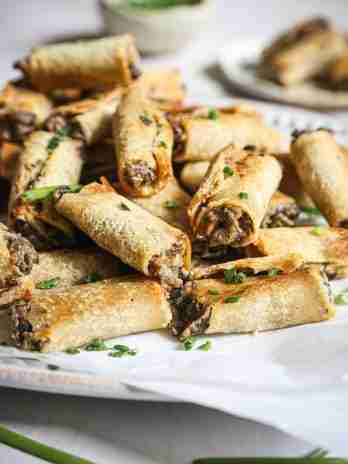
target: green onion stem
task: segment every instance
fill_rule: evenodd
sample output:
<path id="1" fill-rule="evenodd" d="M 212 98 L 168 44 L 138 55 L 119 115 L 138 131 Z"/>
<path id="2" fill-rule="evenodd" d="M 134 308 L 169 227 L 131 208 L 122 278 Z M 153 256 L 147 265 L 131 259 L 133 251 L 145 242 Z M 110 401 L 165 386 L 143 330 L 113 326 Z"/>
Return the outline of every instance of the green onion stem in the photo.
<path id="1" fill-rule="evenodd" d="M 340 458 L 328 458 L 322 455 L 318 454 L 313 457 L 309 456 L 310 457 L 244 457 L 222 458 L 203 458 L 194 460 L 192 464 L 348 464 L 348 459 Z"/>
<path id="2" fill-rule="evenodd" d="M 91 461 L 69 454 L 26 437 L 18 433 L 11 431 L 0 425 L 0 442 L 8 446 L 24 452 L 33 456 L 37 457 L 50 463 L 59 464 L 96 464 Z"/>

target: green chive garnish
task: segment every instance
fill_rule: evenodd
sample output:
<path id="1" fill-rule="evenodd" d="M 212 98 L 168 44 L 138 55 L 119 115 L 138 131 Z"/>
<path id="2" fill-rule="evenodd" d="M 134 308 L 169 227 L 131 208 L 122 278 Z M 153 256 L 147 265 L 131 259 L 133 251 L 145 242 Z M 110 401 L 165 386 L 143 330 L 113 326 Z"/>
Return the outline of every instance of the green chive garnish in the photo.
<path id="1" fill-rule="evenodd" d="M 178 207 L 178 205 L 176 201 L 174 200 L 167 200 L 164 204 L 164 206 L 168 209 L 174 209 Z"/>
<path id="2" fill-rule="evenodd" d="M 196 342 L 196 340 L 194 337 L 190 336 L 188 337 L 187 337 L 183 340 L 182 341 L 183 350 L 188 351 L 192 350 Z"/>
<path id="3" fill-rule="evenodd" d="M 240 296 L 230 295 L 232 296 L 228 296 L 224 298 L 224 302 L 227 303 L 235 303 L 239 301 L 240 300 Z"/>
<path id="4" fill-rule="evenodd" d="M 47 149 L 48 153 L 52 153 L 59 145 L 64 138 L 70 135 L 71 131 L 71 129 L 68 125 L 67 127 L 58 130 L 55 134 L 49 141 L 47 145 Z"/>
<path id="5" fill-rule="evenodd" d="M 51 198 L 57 189 L 64 187 L 64 193 L 76 193 L 80 191 L 82 187 L 81 185 L 72 185 L 68 186 L 53 186 L 36 188 L 31 190 L 28 190 L 22 193 L 21 197 L 25 202 L 29 203 L 33 203 L 39 201 L 47 200 Z"/>
<path id="6" fill-rule="evenodd" d="M 167 148 L 167 144 L 163 141 L 160 141 L 159 144 L 159 146 L 163 148 Z"/>
<path id="7" fill-rule="evenodd" d="M 215 109 L 210 109 L 208 113 L 208 118 L 212 120 L 217 120 L 219 118 L 219 114 L 217 110 Z"/>
<path id="8" fill-rule="evenodd" d="M 321 227 L 316 227 L 312 229 L 310 233 L 313 235 L 318 236 L 320 236 L 324 234 L 325 233 L 325 229 Z"/>
<path id="9" fill-rule="evenodd" d="M 209 351 L 212 347 L 212 342 L 209 340 L 199 346 L 198 347 L 197 349 L 203 351 Z"/>
<path id="10" fill-rule="evenodd" d="M 348 304 L 348 301 L 346 299 L 346 295 L 345 295 L 341 293 L 336 296 L 335 295 L 334 301 L 336 305 L 344 305 Z"/>
<path id="11" fill-rule="evenodd" d="M 148 126 L 152 124 L 152 121 L 147 115 L 143 114 L 145 115 L 140 115 L 140 119 L 144 124 Z"/>
<path id="12" fill-rule="evenodd" d="M 226 177 L 227 176 L 233 176 L 234 174 L 234 173 L 233 169 L 229 166 L 225 166 L 223 170 L 223 171 Z"/>
<path id="13" fill-rule="evenodd" d="M 314 207 L 303 207 L 301 208 L 303 212 L 309 215 L 321 215 L 321 213 L 319 209 Z"/>
<path id="14" fill-rule="evenodd" d="M 217 289 L 209 289 L 208 292 L 210 295 L 214 295 L 215 296 L 220 294 L 220 291 Z"/>
<path id="15" fill-rule="evenodd" d="M 277 276 L 280 272 L 280 270 L 276 268 L 273 268 L 269 270 L 267 274 L 269 276 L 267 277 L 272 277 Z"/>
<path id="16" fill-rule="evenodd" d="M 239 194 L 239 198 L 242 199 L 248 199 L 248 193 L 246 192 L 240 192 Z"/>
<path id="17" fill-rule="evenodd" d="M 122 202 L 120 204 L 120 208 L 125 211 L 130 211 L 131 209 L 126 203 Z"/>
<path id="18" fill-rule="evenodd" d="M 75 355 L 80 353 L 80 350 L 77 348 L 67 348 L 65 351 L 65 353 L 71 355 Z"/>
<path id="19" fill-rule="evenodd" d="M 85 346 L 85 350 L 88 351 L 105 351 L 109 350 L 109 349 L 103 340 L 97 338 L 93 340 L 89 343 L 89 344 Z"/>
<path id="20" fill-rule="evenodd" d="M 58 285 L 59 287 L 60 279 L 59 277 L 55 277 L 57 278 L 53 278 L 46 280 L 42 281 L 36 284 L 36 288 L 39 289 L 49 289 L 56 288 Z"/>
<path id="21" fill-rule="evenodd" d="M 247 277 L 245 273 L 237 271 L 235 268 L 231 268 L 224 271 L 224 279 L 225 283 L 230 284 L 236 284 L 244 282 L 246 278 Z"/>

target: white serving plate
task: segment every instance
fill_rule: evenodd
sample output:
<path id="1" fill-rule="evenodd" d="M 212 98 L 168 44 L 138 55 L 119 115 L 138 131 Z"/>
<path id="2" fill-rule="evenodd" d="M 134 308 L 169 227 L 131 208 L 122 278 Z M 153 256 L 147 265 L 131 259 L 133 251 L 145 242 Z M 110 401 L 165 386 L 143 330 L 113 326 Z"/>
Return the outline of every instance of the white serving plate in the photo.
<path id="1" fill-rule="evenodd" d="M 258 77 L 256 73 L 256 64 L 259 58 L 261 52 L 266 42 L 251 40 L 234 41 L 227 44 L 220 50 L 219 57 L 219 63 L 230 83 L 237 88 L 250 95 L 273 101 L 277 101 L 318 110 L 336 110 L 348 108 L 348 92 L 335 92 L 323 89 L 310 82 L 287 88 Z"/>

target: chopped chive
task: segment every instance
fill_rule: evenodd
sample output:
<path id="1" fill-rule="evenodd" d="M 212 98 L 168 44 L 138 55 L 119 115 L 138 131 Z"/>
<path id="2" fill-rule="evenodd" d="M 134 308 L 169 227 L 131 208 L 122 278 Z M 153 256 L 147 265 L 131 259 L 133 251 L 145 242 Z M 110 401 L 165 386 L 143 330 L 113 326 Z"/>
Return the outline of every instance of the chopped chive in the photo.
<path id="1" fill-rule="evenodd" d="M 115 345 L 112 347 L 112 351 L 109 354 L 110 357 L 121 358 L 119 357 L 128 356 L 134 356 L 137 354 L 137 350 L 133 349 L 130 349 L 128 346 L 124 345 Z"/>
<path id="2" fill-rule="evenodd" d="M 90 343 L 85 346 L 85 350 L 88 351 L 105 351 L 109 350 L 109 349 L 103 340 L 97 338 L 93 340 Z"/>
<path id="3" fill-rule="evenodd" d="M 212 347 L 212 342 L 209 340 L 199 346 L 198 347 L 197 349 L 203 351 L 209 351 Z"/>
<path id="4" fill-rule="evenodd" d="M 58 285 L 59 287 L 60 279 L 59 277 L 55 277 L 57 278 L 53 278 L 46 280 L 42 281 L 36 284 L 36 288 L 39 289 L 49 289 L 56 288 Z"/>
<path id="5" fill-rule="evenodd" d="M 313 235 L 318 236 L 320 236 L 324 234 L 325 233 L 325 229 L 321 227 L 316 227 L 312 229 L 310 233 Z"/>
<path id="6" fill-rule="evenodd" d="M 245 273 L 237 271 L 235 267 L 230 269 L 226 269 L 224 272 L 224 279 L 225 283 L 230 284 L 236 284 L 244 282 L 246 278 L 247 277 Z"/>
<path id="7" fill-rule="evenodd" d="M 196 340 L 194 337 L 190 336 L 188 337 L 187 337 L 183 340 L 182 341 L 182 346 L 185 351 L 189 351 L 192 350 L 196 342 Z"/>
<path id="8" fill-rule="evenodd" d="M 303 207 L 301 208 L 303 212 L 309 215 L 321 215 L 321 213 L 319 209 L 314 207 Z"/>
<path id="9" fill-rule="evenodd" d="M 248 193 L 246 192 L 240 192 L 239 194 L 239 198 L 242 199 L 248 199 Z"/>
<path id="10" fill-rule="evenodd" d="M 229 166 L 226 165 L 223 170 L 223 171 L 226 177 L 227 176 L 233 176 L 234 174 L 234 173 L 233 169 Z"/>
<path id="11" fill-rule="evenodd" d="M 217 120 L 219 118 L 219 114 L 217 110 L 215 109 L 210 109 L 208 112 L 208 119 L 215 120 Z"/>
<path id="12" fill-rule="evenodd" d="M 21 197 L 25 202 L 29 203 L 33 203 L 39 201 L 48 200 L 52 197 L 56 190 L 63 188 L 65 193 L 76 193 L 81 190 L 82 186 L 77 184 L 78 185 L 62 186 L 56 186 L 42 187 L 28 190 L 22 193 Z"/>
<path id="13" fill-rule="evenodd" d="M 208 292 L 210 295 L 214 295 L 215 296 L 220 294 L 220 291 L 217 289 L 209 289 Z"/>
<path id="14" fill-rule="evenodd" d="M 140 115 L 140 119 L 144 124 L 148 126 L 152 124 L 152 120 L 148 116 L 144 114 L 145 115 Z"/>
<path id="15" fill-rule="evenodd" d="M 174 200 L 167 200 L 164 204 L 164 206 L 168 209 L 174 209 L 178 207 L 178 205 L 176 201 Z"/>
<path id="16" fill-rule="evenodd" d="M 159 142 L 159 146 L 163 148 L 167 148 L 167 144 L 162 140 Z"/>
<path id="17" fill-rule="evenodd" d="M 80 350 L 77 348 L 67 348 L 65 351 L 65 353 L 71 355 L 75 355 L 80 353 Z"/>
<path id="18" fill-rule="evenodd" d="M 235 303 L 239 301 L 240 300 L 240 296 L 230 295 L 232 296 L 228 296 L 224 298 L 224 302 L 227 303 Z"/>
<path id="19" fill-rule="evenodd" d="M 47 364 L 47 369 L 54 371 L 56 371 L 60 369 L 60 367 L 54 364 Z"/>
<path id="20" fill-rule="evenodd" d="M 273 268 L 269 270 L 267 274 L 269 277 L 273 277 L 278 275 L 280 272 L 280 270 L 276 268 Z"/>
<path id="21" fill-rule="evenodd" d="M 341 293 L 336 296 L 335 297 L 334 301 L 336 305 L 343 305 L 348 304 L 348 301 L 346 299 L 346 295 L 345 295 Z"/>
<path id="22" fill-rule="evenodd" d="M 126 203 L 122 202 L 120 204 L 120 208 L 125 211 L 130 211 L 131 209 Z"/>
<path id="23" fill-rule="evenodd" d="M 47 148 L 48 153 L 52 153 L 59 145 L 64 138 L 70 135 L 71 131 L 71 129 L 68 125 L 67 127 L 57 130 L 53 137 L 48 141 Z"/>

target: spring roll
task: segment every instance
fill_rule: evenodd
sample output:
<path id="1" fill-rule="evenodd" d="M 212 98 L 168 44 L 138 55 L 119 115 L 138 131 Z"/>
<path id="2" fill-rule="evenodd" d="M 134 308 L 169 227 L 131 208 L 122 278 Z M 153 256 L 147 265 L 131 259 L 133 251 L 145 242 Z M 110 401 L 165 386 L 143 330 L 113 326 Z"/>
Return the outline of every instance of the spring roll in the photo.
<path id="1" fill-rule="evenodd" d="M 346 41 L 343 35 L 335 31 L 330 24 L 325 18 L 313 18 L 297 25 L 280 36 L 272 42 L 270 46 L 263 51 L 259 67 L 259 72 L 261 76 L 274 81 L 285 86 L 291 86 L 302 82 L 320 73 L 325 67 L 329 65 L 345 52 L 347 46 Z"/>
<path id="2" fill-rule="evenodd" d="M 39 253 L 39 260 L 37 264 L 33 266 L 30 276 L 37 287 L 44 288 L 66 287 L 84 283 L 92 282 L 117 276 L 127 273 L 127 267 L 114 256 L 97 247 L 85 248 L 87 249 L 73 250 L 65 249 Z"/>
<path id="3" fill-rule="evenodd" d="M 265 228 L 280 227 L 286 226 L 291 227 L 295 226 L 296 219 L 298 219 L 301 211 L 294 198 L 293 198 L 278 191 L 274 193 L 268 205 L 267 211 L 265 216 L 262 222 L 261 227 Z"/>
<path id="4" fill-rule="evenodd" d="M 11 181 L 14 175 L 14 174 L 22 148 L 18 145 L 10 143 L 5 142 L 0 144 L 0 177 L 9 181 Z"/>
<path id="5" fill-rule="evenodd" d="M 130 277 L 110 279 L 95 283 L 72 287 L 68 289 L 44 290 L 34 292 L 30 301 L 17 301 L 12 305 L 13 323 L 13 336 L 18 347 L 28 350 L 36 350 L 44 352 L 54 352 L 82 346 L 96 339 L 108 339 L 131 334 L 156 330 L 166 328 L 171 320 L 171 312 L 165 290 L 155 281 L 138 275 Z"/>
<path id="6" fill-rule="evenodd" d="M 289 254 L 273 256 L 266 256 L 251 258 L 246 258 L 215 264 L 205 263 L 201 263 L 192 268 L 191 273 L 191 278 L 194 280 L 211 277 L 218 277 L 224 276 L 225 273 L 235 270 L 235 279 L 237 280 L 244 281 L 247 276 L 264 275 L 277 275 L 281 273 L 290 273 L 302 267 L 304 263 L 302 256 L 290 252 Z"/>
<path id="7" fill-rule="evenodd" d="M 16 143 L 21 143 L 26 137 L 43 123 L 50 113 L 52 109 L 52 103 L 46 96 L 37 92 L 8 83 L 0 94 L 0 141 Z"/>
<path id="8" fill-rule="evenodd" d="M 185 164 L 180 173 L 180 181 L 183 186 L 191 193 L 195 193 L 198 189 L 201 183 L 207 172 L 210 165 L 210 161 L 198 161 L 196 162 L 189 162 Z"/>
<path id="9" fill-rule="evenodd" d="M 320 264 L 326 266 L 330 269 L 330 266 L 343 267 L 348 267 L 348 230 L 341 228 L 313 227 L 282 227 L 274 229 L 261 229 L 257 242 L 247 248 L 246 252 L 250 256 L 276 256 L 287 253 L 288 250 L 301 256 L 305 263 L 310 264 Z M 336 277 L 334 272 L 329 272 L 330 279 Z"/>
<path id="10" fill-rule="evenodd" d="M 294 138 L 291 148 L 291 157 L 304 187 L 316 205 L 332 227 L 348 227 L 348 192 L 347 188 L 348 166 L 348 158 L 336 141 L 333 135 L 325 129 L 321 129 L 311 132 L 311 131 L 294 134 Z"/>
<path id="11" fill-rule="evenodd" d="M 124 90 L 119 88 L 105 94 L 101 95 L 99 99 L 92 98 L 72 103 L 56 108 L 47 120 L 45 125 L 48 130 L 54 132 L 63 128 L 69 128 L 71 137 L 81 140 L 87 145 L 95 144 L 111 134 L 112 117 L 120 102 Z"/>
<path id="12" fill-rule="evenodd" d="M 189 233 L 189 225 L 186 211 L 191 199 L 191 198 L 186 192 L 182 190 L 175 177 L 172 177 L 167 184 L 161 191 L 150 197 L 144 198 L 138 198 L 134 199 L 135 202 L 154 215 L 161 218 L 167 223 L 184 231 Z"/>
<path id="13" fill-rule="evenodd" d="M 284 328 L 292 326 L 323 321 L 332 318 L 335 314 L 330 288 L 325 275 L 318 268 L 309 268 L 286 274 L 273 277 L 250 278 L 239 284 L 227 284 L 221 279 L 205 279 L 193 282 L 187 283 L 183 289 L 174 289 L 171 294 L 171 301 L 173 308 L 173 332 L 181 337 L 193 335 L 223 333 L 250 333 Z"/>
<path id="14" fill-rule="evenodd" d="M 14 65 L 20 69 L 33 87 L 41 92 L 47 93 L 55 89 L 76 88 L 82 89 L 111 88 L 117 86 L 126 86 L 139 76 L 138 64 L 139 56 L 134 43 L 134 39 L 131 35 L 114 36 L 101 39 L 49 45 L 33 49 L 29 56 Z"/>
<path id="15" fill-rule="evenodd" d="M 38 131 L 31 134 L 27 140 L 17 166 L 12 186 L 9 204 L 9 223 L 31 241 L 37 249 L 42 250 L 54 247 L 62 247 L 73 244 L 75 240 L 75 234 L 73 226 L 63 218 L 59 216 L 52 205 L 51 198 L 54 189 L 59 186 L 76 186 L 79 181 L 83 162 L 81 150 L 81 142 L 62 136 L 43 131 Z"/>
<path id="16" fill-rule="evenodd" d="M 191 253 L 190 242 L 187 236 L 181 231 L 169 225 L 162 220 L 106 186 L 98 184 L 90 184 L 77 193 L 59 195 L 59 191 L 56 192 L 56 210 L 73 223 L 101 247 L 119 258 L 125 263 L 148 276 L 158 278 L 164 283 L 170 285 L 181 285 L 183 276 L 189 270 Z"/>
<path id="17" fill-rule="evenodd" d="M 177 69 L 157 69 L 145 71 L 137 81 L 137 85 L 142 87 L 144 94 L 149 98 L 157 102 L 163 111 L 168 111 L 179 110 L 182 106 L 186 95 L 185 86 L 183 82 L 181 72 Z"/>
<path id="18" fill-rule="evenodd" d="M 143 93 L 141 88 L 133 87 L 124 97 L 116 112 L 113 123 L 113 134 L 116 150 L 117 169 L 120 186 L 125 194 L 135 197 L 145 197 L 153 195 L 164 188 L 172 174 L 171 158 L 173 143 L 173 133 L 170 125 L 162 112 Z"/>
<path id="19" fill-rule="evenodd" d="M 212 163 L 206 176 L 192 200 L 188 209 L 188 215 L 195 240 L 207 242 L 210 248 L 223 246 L 240 247 L 254 242 L 257 238 L 259 229 L 273 194 L 276 192 L 282 175 L 281 165 L 273 156 L 260 154 L 253 150 L 241 150 L 231 145 L 220 152 Z"/>
<path id="20" fill-rule="evenodd" d="M 179 117 L 169 118 L 174 131 L 174 161 L 178 162 L 195 161 L 211 161 L 217 153 L 228 145 L 233 144 L 241 148 L 245 146 L 254 146 L 259 149 L 266 150 L 271 153 L 285 151 L 286 147 L 283 137 L 278 131 L 267 126 L 260 117 L 242 112 L 230 113 L 232 114 L 215 112 L 205 117 L 200 117 L 189 115 Z"/>

